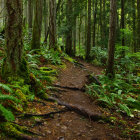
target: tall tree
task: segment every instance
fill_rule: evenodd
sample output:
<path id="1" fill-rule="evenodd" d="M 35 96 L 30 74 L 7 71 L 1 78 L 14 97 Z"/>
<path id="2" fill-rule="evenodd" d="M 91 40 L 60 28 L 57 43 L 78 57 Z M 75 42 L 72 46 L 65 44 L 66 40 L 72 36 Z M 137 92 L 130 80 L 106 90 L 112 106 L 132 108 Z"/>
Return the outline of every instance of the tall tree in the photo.
<path id="1" fill-rule="evenodd" d="M 72 24 L 70 24 L 72 20 L 72 13 L 71 15 L 72 9 L 72 0 L 67 0 L 66 7 L 66 23 L 67 27 L 66 36 L 66 53 L 70 55 L 73 55 L 72 48 Z"/>
<path id="2" fill-rule="evenodd" d="M 137 51 L 140 51 L 140 0 L 137 0 L 137 14 L 138 12 L 137 17 Z"/>
<path id="3" fill-rule="evenodd" d="M 125 40 L 124 36 L 125 22 L 125 12 L 124 8 L 125 4 L 125 0 L 121 0 L 121 22 L 122 36 L 122 46 L 125 46 Z M 123 51 L 122 53 L 123 57 L 125 55 L 125 51 Z"/>
<path id="4" fill-rule="evenodd" d="M 136 10 L 135 4 L 135 0 L 132 0 L 132 8 L 133 12 L 132 10 L 133 22 L 133 42 L 132 40 L 133 44 L 133 51 L 136 52 L 136 12 L 135 8 Z"/>
<path id="5" fill-rule="evenodd" d="M 2 72 L 2 76 L 5 78 L 9 77 L 7 76 L 12 76 L 14 77 L 19 75 L 20 76 L 26 75 L 27 73 L 25 75 L 26 70 L 26 66 L 23 64 L 27 63 L 23 60 L 25 60 L 23 57 L 23 37 L 22 33 L 23 23 L 23 1 L 21 0 L 7 0 L 5 1 L 6 7 L 6 16 L 7 14 L 6 23 L 5 37 L 6 39 L 6 50 L 5 48 L 6 54 L 6 59 L 4 60 Z"/>
<path id="6" fill-rule="evenodd" d="M 117 14 L 116 9 L 116 1 L 118 0 L 110 0 L 110 11 L 111 9 L 110 14 L 110 20 L 109 35 L 108 50 L 108 59 L 107 64 L 106 75 L 110 77 L 110 78 L 114 77 L 114 60 L 115 44 L 115 40 L 116 36 L 115 38 L 116 32 L 116 12 Z"/>
<path id="7" fill-rule="evenodd" d="M 74 0 L 74 4 L 73 2 L 74 6 L 73 4 L 74 8 L 74 11 L 73 9 L 74 13 L 74 16 L 73 21 L 74 19 L 73 24 L 74 24 L 73 27 L 74 25 L 73 30 L 73 53 L 75 56 L 76 52 L 76 29 L 77 25 L 76 27 L 77 21 L 76 23 L 77 15 L 76 9 L 77 10 L 76 4 L 77 6 L 76 0 Z"/>
<path id="8" fill-rule="evenodd" d="M 43 5 L 42 4 L 42 0 L 35 0 L 35 5 L 34 9 L 35 13 L 34 17 L 33 32 L 32 37 L 31 48 L 34 49 L 40 49 L 40 42 L 41 36 L 42 22 L 42 9 Z"/>
<path id="9" fill-rule="evenodd" d="M 33 1 L 32 0 L 28 0 L 28 25 L 30 29 L 32 28 L 32 24 L 33 14 Z"/>
<path id="10" fill-rule="evenodd" d="M 57 49 L 55 48 L 57 48 L 56 45 L 57 40 L 56 37 L 56 0 L 49 0 L 49 13 L 50 11 L 49 16 L 49 48 Z"/>
<path id="11" fill-rule="evenodd" d="M 95 3 L 94 5 L 93 3 L 93 17 L 94 17 L 93 20 L 93 47 L 95 47 L 95 40 L 96 32 L 96 28 L 97 14 L 97 0 L 95 2 Z M 94 1 L 94 0 L 93 1 L 93 2 L 94 3 Z"/>
<path id="12" fill-rule="evenodd" d="M 90 56 L 91 42 L 91 0 L 88 0 L 88 25 L 87 34 L 87 38 L 86 51 L 86 59 L 88 60 Z"/>

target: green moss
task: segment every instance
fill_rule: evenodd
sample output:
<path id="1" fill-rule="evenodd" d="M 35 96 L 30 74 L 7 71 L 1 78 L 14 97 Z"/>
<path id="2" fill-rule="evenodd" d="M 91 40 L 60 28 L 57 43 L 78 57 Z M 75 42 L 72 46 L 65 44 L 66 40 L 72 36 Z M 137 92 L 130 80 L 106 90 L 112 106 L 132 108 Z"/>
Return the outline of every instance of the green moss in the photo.
<path id="1" fill-rule="evenodd" d="M 21 64 L 20 63 L 20 68 L 18 72 L 18 75 L 22 77 L 22 79 L 23 77 L 26 83 L 29 83 L 29 79 L 30 81 L 29 76 L 29 69 L 28 64 L 25 58 L 23 58 Z"/>
<path id="2" fill-rule="evenodd" d="M 19 89 L 17 89 L 15 93 L 15 94 L 18 98 L 19 99 L 23 102 L 27 102 L 27 99 L 24 93 Z"/>
<path id="3" fill-rule="evenodd" d="M 65 56 L 64 59 L 65 59 L 72 63 L 75 63 L 75 60 L 72 58 L 68 56 Z"/>
<path id="4" fill-rule="evenodd" d="M 15 70 L 14 72 L 13 69 L 10 67 L 12 67 L 11 64 L 10 64 L 7 62 L 6 61 L 7 58 L 4 58 L 3 61 L 1 72 L 2 78 L 8 81 L 11 80 L 9 81 L 15 81 L 19 79 L 20 77 L 24 79 L 26 83 L 29 83 L 29 69 L 28 64 L 25 58 L 23 58 L 21 62 L 17 71 Z M 10 79 L 9 78 L 10 76 Z"/>
<path id="5" fill-rule="evenodd" d="M 62 65 L 57 66 L 62 69 L 66 69 L 67 67 L 65 63 L 62 63 Z"/>
<path id="6" fill-rule="evenodd" d="M 57 75 L 57 71 L 55 69 L 51 69 L 46 67 L 40 67 L 40 71 L 43 75 L 47 76 L 54 75 L 52 76 Z"/>
<path id="7" fill-rule="evenodd" d="M 22 132 L 20 132 L 21 128 L 19 129 L 16 128 L 14 124 L 13 126 L 13 123 L 7 122 L 5 122 L 0 125 L 0 129 L 7 135 L 11 137 L 20 138 L 22 134 Z M 18 128 L 19 128 L 19 127 L 18 126 Z"/>

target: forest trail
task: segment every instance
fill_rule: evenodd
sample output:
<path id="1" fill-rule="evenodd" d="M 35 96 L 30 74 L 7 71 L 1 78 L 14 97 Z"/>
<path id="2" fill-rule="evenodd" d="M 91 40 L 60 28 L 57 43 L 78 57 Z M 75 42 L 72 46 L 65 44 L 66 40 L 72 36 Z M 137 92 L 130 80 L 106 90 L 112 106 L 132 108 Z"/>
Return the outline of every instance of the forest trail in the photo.
<path id="1" fill-rule="evenodd" d="M 37 139 L 41 140 L 116 140 L 121 139 L 117 134 L 118 130 L 110 128 L 108 124 L 98 121 L 100 122 L 93 121 L 89 119 L 87 119 L 80 115 L 72 111 L 67 111 L 69 112 L 66 112 L 54 115 L 51 119 L 38 120 L 38 124 L 34 125 L 31 129 L 31 130 L 39 133 L 43 136 Z M 53 95 L 59 99 L 61 101 L 78 106 L 80 106 L 85 109 L 91 111 L 89 112 L 101 113 L 99 106 L 97 106 L 89 96 L 84 92 L 83 88 L 88 81 L 87 77 L 90 73 L 94 73 L 95 75 L 100 74 L 101 74 L 102 68 L 95 67 L 90 64 L 81 61 L 80 64 L 81 62 L 84 67 L 83 68 L 76 66 L 70 62 L 66 62 L 67 67 L 66 69 L 62 69 L 60 70 L 57 82 L 55 84 L 57 90 L 53 92 Z M 40 109 L 40 111 L 42 115 L 45 109 L 46 111 L 46 106 L 41 105 L 41 104 L 37 105 L 37 102 L 35 105 Z M 25 120 L 24 124 L 30 124 L 29 121 Z M 58 111 L 57 106 L 53 107 Z"/>

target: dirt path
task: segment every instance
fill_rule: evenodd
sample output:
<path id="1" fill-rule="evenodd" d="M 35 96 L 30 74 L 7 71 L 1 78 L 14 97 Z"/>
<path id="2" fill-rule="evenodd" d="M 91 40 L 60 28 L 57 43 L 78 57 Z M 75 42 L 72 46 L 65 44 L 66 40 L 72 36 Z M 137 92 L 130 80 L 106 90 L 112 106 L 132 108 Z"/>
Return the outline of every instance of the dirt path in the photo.
<path id="1" fill-rule="evenodd" d="M 85 118 L 73 112 L 64 112 L 66 113 L 61 113 L 53 116 L 55 117 L 51 119 L 45 119 L 39 124 L 32 127 L 32 130 L 34 130 L 42 134 L 44 136 L 39 138 L 39 140 L 116 140 L 121 139 L 117 134 L 117 130 L 115 129 L 111 129 L 108 124 L 106 124 L 102 122 L 95 122 Z M 87 80 L 86 76 L 90 73 L 88 72 L 93 72 L 96 74 L 101 74 L 101 68 L 98 68 L 84 62 L 81 62 L 85 67 L 88 71 L 76 66 L 72 63 L 66 62 L 67 66 L 67 68 L 63 70 L 61 70 L 59 75 L 58 80 L 55 84 L 59 86 L 66 87 L 81 89 L 85 86 Z M 96 113 L 100 113 L 100 108 L 95 104 L 94 103 L 89 96 L 82 91 L 80 90 L 75 90 L 63 88 L 57 88 L 61 90 L 58 92 L 52 93 L 58 98 L 62 101 L 64 101 L 68 103 L 71 103 L 75 105 L 79 105 L 86 109 Z M 45 109 L 45 105 L 44 107 L 39 105 L 40 110 L 42 108 L 42 113 Z M 27 121 L 26 124 L 27 126 Z"/>

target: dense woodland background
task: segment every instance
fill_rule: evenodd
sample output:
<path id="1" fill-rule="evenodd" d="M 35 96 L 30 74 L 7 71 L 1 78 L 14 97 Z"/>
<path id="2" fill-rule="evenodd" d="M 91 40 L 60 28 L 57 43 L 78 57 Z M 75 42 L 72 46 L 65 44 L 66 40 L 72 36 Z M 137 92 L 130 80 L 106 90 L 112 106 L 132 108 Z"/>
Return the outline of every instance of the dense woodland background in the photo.
<path id="1" fill-rule="evenodd" d="M 6 106 L 4 102 L 6 100 L 15 102 L 13 106 L 19 102 L 25 102 L 25 98 L 29 98 L 26 100 L 33 100 L 36 95 L 44 95 L 44 90 L 43 85 L 40 85 L 42 80 L 49 81 L 49 85 L 53 83 L 53 76 L 52 71 L 46 76 L 43 72 L 47 69 L 45 64 L 46 60 L 50 64 L 58 66 L 63 65 L 63 58 L 75 64 L 79 64 L 77 60 L 81 59 L 96 66 L 104 69 L 103 74 L 96 77 L 94 74 L 90 75 L 93 81 L 88 85 L 86 87 L 86 93 L 95 99 L 101 104 L 113 112 L 117 111 L 122 117 L 126 116 L 136 121 L 132 121 L 132 128 L 137 125 L 140 111 L 140 32 L 140 0 L 17 0 L 0 0 L 0 48 L 1 78 L 0 85 L 1 89 L 0 98 L 0 116 L 3 116 L 4 121 L 13 121 L 15 117 L 14 117 L 12 109 L 9 109 L 11 105 Z M 133 135 L 135 131 L 135 137 L 138 138 L 138 127 L 135 127 L 135 129 L 131 129 L 128 133 Z M 117 120 L 112 117 L 113 121 Z"/>

